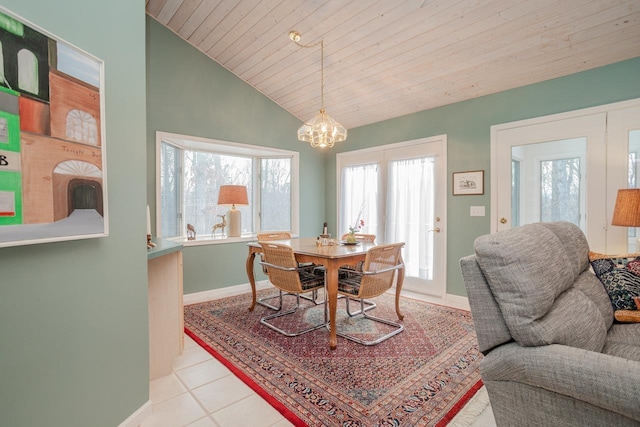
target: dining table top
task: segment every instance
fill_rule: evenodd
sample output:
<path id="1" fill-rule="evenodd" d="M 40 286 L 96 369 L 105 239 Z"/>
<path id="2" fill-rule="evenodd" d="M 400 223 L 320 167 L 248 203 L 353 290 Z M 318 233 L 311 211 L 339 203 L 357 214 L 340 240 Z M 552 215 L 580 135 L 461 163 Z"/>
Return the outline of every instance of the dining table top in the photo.
<path id="1" fill-rule="evenodd" d="M 344 258 L 365 253 L 371 248 L 377 245 L 373 243 L 365 242 L 358 242 L 355 244 L 346 244 L 342 242 L 332 245 L 319 245 L 316 238 L 293 238 L 282 240 L 272 240 L 267 242 L 270 243 L 284 244 L 290 246 L 296 254 L 315 256 L 332 259 L 337 258 Z M 248 245 L 257 249 L 261 248 L 258 241 L 249 243 Z"/>

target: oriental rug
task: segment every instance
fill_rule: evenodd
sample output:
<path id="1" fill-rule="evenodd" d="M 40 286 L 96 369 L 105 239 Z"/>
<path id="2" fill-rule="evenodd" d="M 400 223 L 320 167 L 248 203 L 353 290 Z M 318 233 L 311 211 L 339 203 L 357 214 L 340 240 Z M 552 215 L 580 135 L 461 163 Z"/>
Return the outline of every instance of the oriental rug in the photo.
<path id="1" fill-rule="evenodd" d="M 375 346 L 367 347 L 339 337 L 337 350 L 331 351 L 328 344 L 328 330 L 323 328 L 297 337 L 286 337 L 259 323 L 261 317 L 273 311 L 259 305 L 249 313 L 250 293 L 185 306 L 185 332 L 297 426 L 445 426 L 482 385 L 477 368 L 482 357 L 478 348 L 470 312 L 406 298 L 401 300 L 405 331 Z M 351 318 L 345 313 L 345 300 L 338 300 L 338 330 L 368 336 L 380 332 L 385 325 L 378 325 L 360 317 Z M 323 308 L 305 301 L 303 305 L 306 309 L 278 319 L 282 326 L 295 329 L 306 323 L 315 323 L 323 319 Z M 374 311 L 376 316 L 396 320 L 393 295 L 386 294 L 374 299 L 378 306 Z M 259 297 L 275 291 L 269 289 L 258 292 Z M 285 297 L 286 304 L 294 304 L 295 297 Z"/>

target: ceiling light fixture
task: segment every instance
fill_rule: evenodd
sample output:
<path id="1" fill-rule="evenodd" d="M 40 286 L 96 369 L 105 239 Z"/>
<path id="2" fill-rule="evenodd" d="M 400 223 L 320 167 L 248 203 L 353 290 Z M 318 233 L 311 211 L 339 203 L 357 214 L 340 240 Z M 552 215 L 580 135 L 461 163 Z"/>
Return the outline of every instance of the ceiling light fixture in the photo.
<path id="1" fill-rule="evenodd" d="M 334 146 L 335 142 L 341 142 L 347 139 L 347 131 L 344 127 L 325 112 L 324 105 L 324 49 L 323 38 L 317 43 L 310 45 L 304 45 L 300 43 L 301 38 L 301 34 L 296 31 L 289 32 L 289 38 L 300 47 L 307 48 L 311 48 L 320 45 L 321 51 L 321 107 L 319 113 L 309 121 L 305 122 L 298 130 L 298 140 L 310 143 L 312 147 L 318 147 L 322 148 L 326 147 L 330 148 Z"/>

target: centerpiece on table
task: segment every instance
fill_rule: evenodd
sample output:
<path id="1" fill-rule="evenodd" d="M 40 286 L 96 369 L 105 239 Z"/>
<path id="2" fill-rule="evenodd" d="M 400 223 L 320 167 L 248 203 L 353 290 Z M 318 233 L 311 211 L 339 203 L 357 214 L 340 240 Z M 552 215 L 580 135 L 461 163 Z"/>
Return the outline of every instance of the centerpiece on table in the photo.
<path id="1" fill-rule="evenodd" d="M 355 234 L 360 231 L 365 224 L 364 220 L 361 218 L 363 211 L 364 201 L 359 212 L 358 216 L 354 225 L 349 227 L 349 231 L 346 240 L 347 243 L 352 244 L 356 243 L 356 238 Z"/>

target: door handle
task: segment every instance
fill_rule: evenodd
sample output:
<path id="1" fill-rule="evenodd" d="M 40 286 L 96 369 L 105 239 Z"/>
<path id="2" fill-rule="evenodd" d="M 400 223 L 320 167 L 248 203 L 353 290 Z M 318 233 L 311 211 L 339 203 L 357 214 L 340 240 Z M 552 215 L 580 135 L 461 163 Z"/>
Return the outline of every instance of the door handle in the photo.
<path id="1" fill-rule="evenodd" d="M 435 227 L 437 228 L 427 231 L 429 232 L 433 232 L 440 233 L 441 229 L 439 227 Z"/>
<path id="2" fill-rule="evenodd" d="M 502 224 L 506 224 L 507 223 L 507 219 L 503 217 L 498 221 Z"/>

